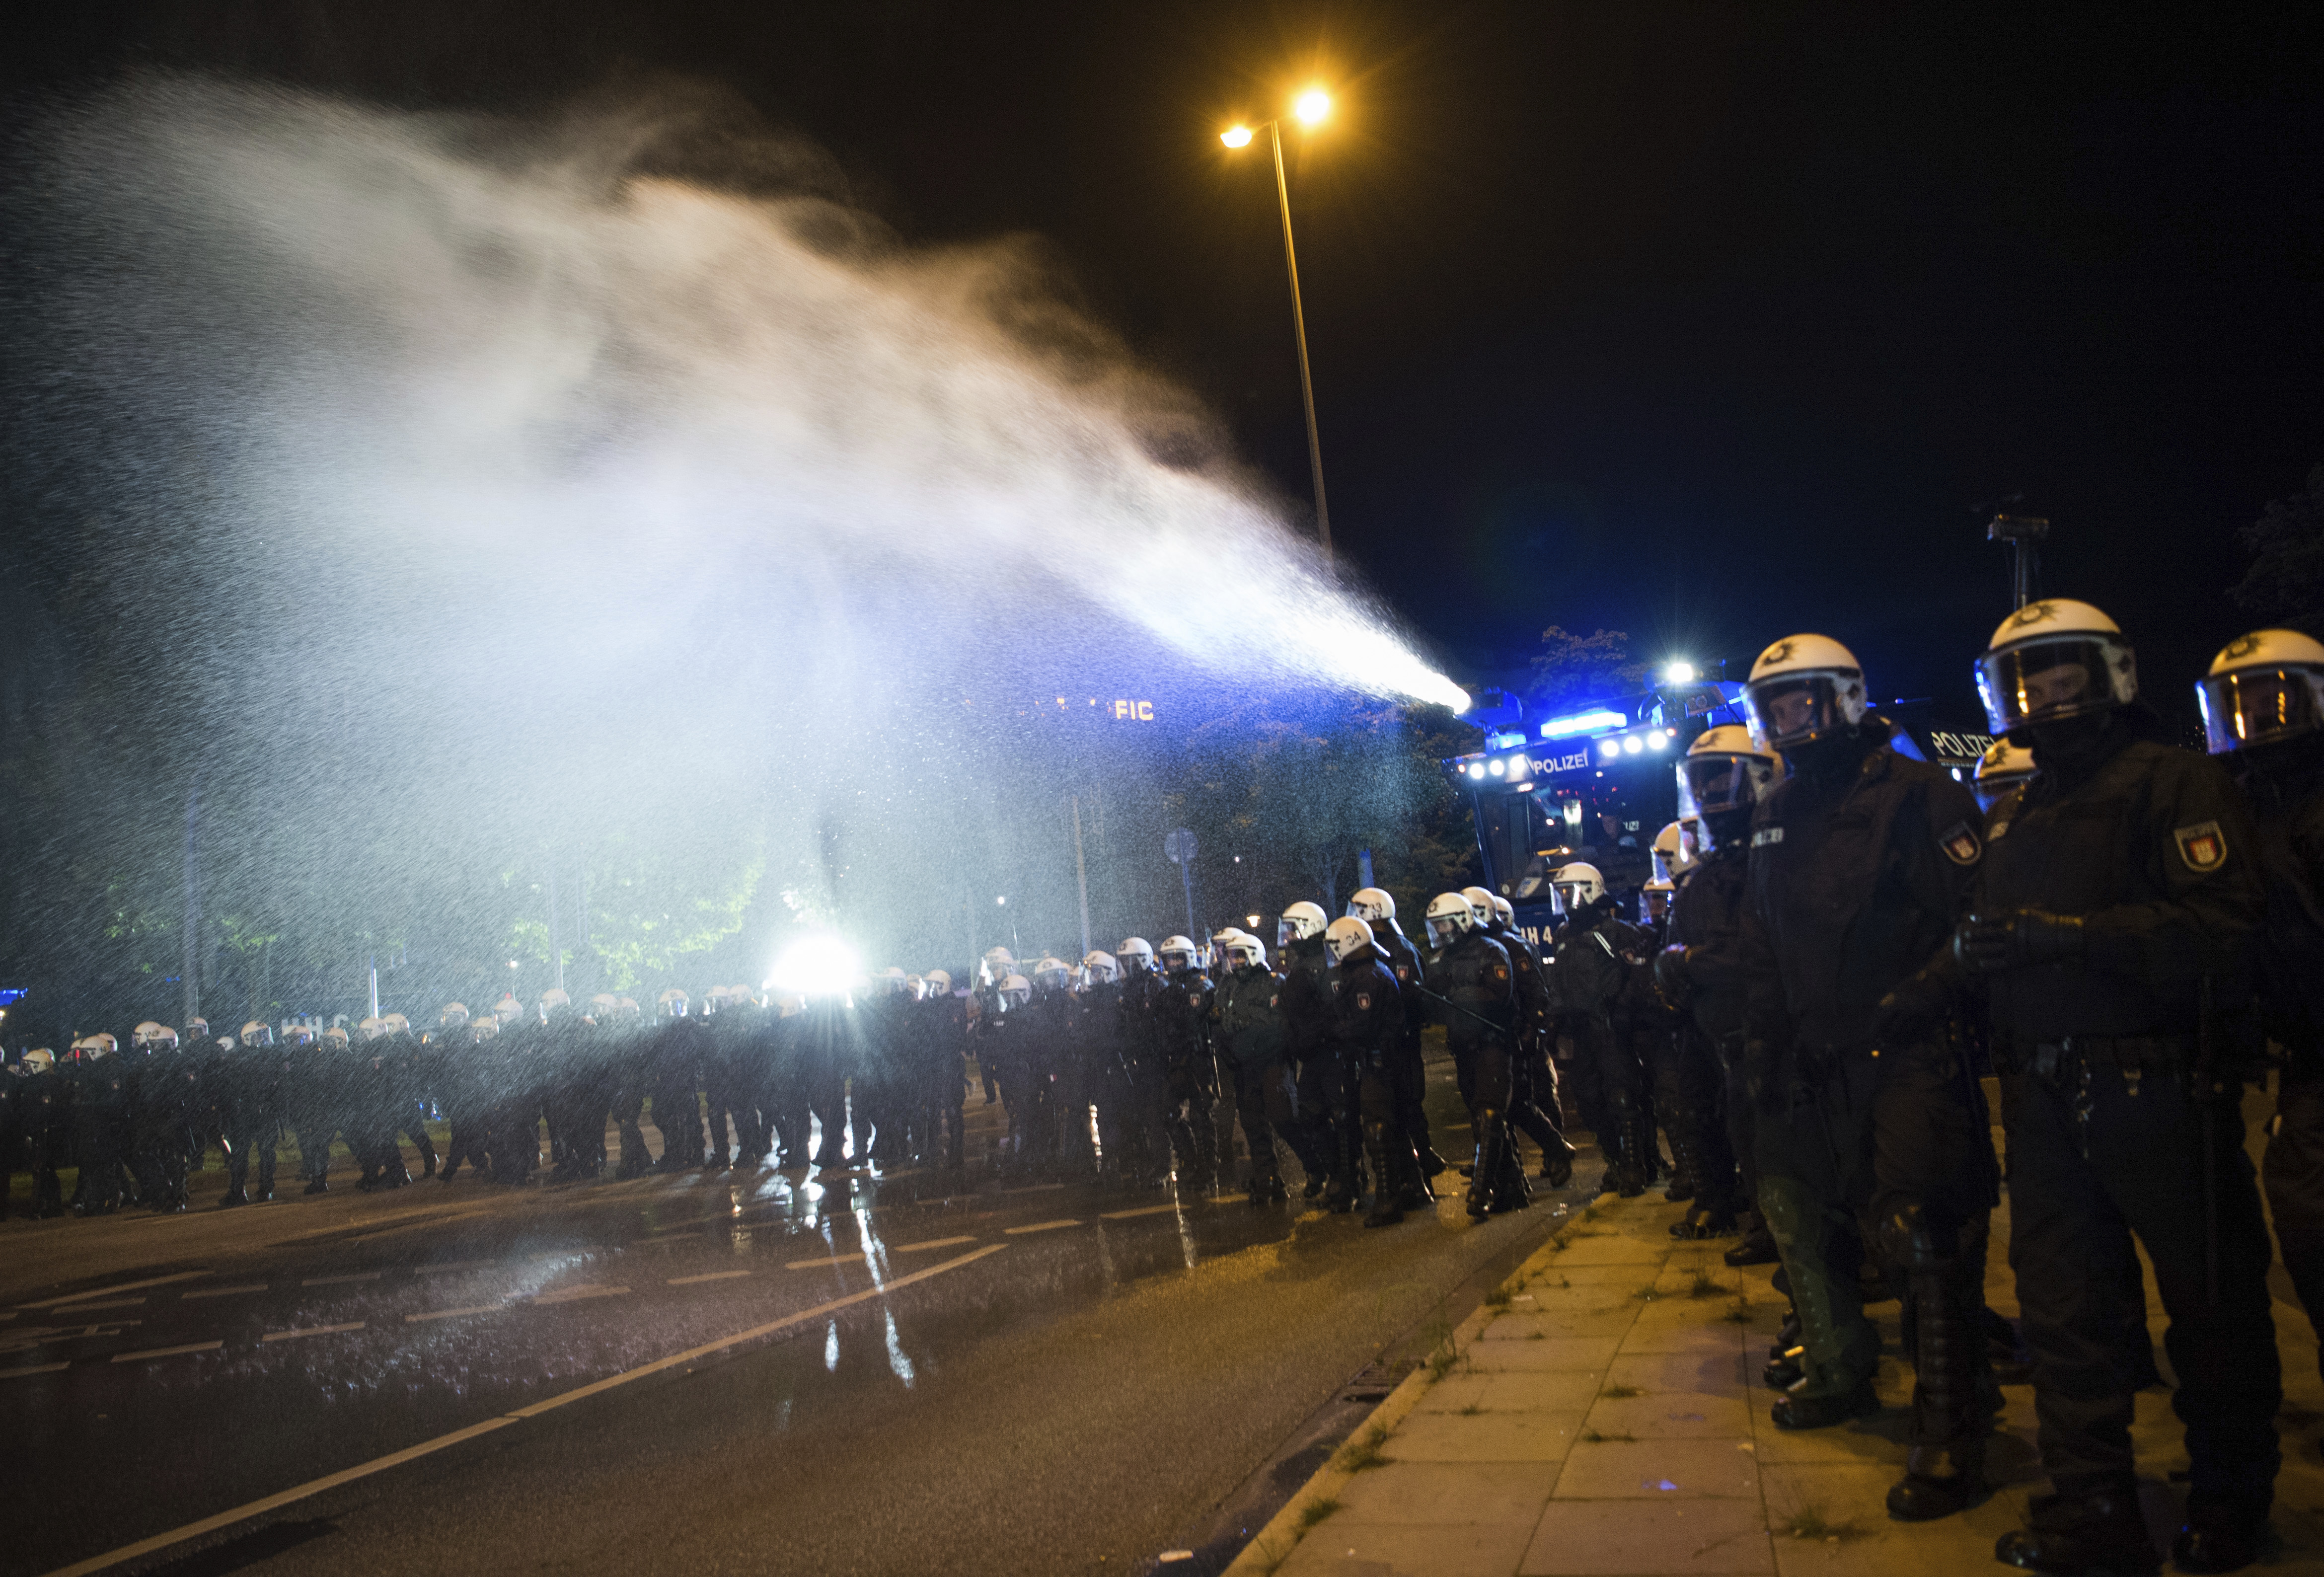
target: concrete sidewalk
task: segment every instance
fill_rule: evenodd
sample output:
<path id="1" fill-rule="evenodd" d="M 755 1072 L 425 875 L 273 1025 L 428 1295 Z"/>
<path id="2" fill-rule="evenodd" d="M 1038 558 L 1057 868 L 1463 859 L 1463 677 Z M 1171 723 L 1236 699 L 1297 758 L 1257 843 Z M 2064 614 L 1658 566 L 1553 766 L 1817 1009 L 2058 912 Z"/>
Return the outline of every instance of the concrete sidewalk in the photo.
<path id="1" fill-rule="evenodd" d="M 1775 1429 L 1760 1371 L 1784 1312 L 1767 1266 L 1738 1272 L 1723 1265 L 1724 1243 L 1676 1243 L 1666 1229 L 1683 1212 L 1653 1193 L 1634 1201 L 1604 1196 L 1524 1265 L 1286 1506 L 1230 1569 L 1235 1577 L 1646 1577 L 1675 1572 L 1910 1576 L 2006 1571 L 1991 1558 L 1996 1537 L 2023 1522 L 2029 1497 L 2046 1489 L 2034 1452 L 2032 1388 L 2011 1385 L 1990 1468 L 2000 1487 L 1986 1504 L 1937 1524 L 1906 1525 L 1887 1518 L 1882 1497 L 1902 1471 L 1910 1370 L 1897 1358 L 1897 1304 L 1873 1308 L 1886 1344 L 1878 1387 L 1888 1409 L 1854 1425 L 1795 1434 Z M 2299 1308 L 2276 1303 L 2287 1393 L 2275 1526 L 2283 1545 L 2269 1570 L 2324 1572 L 2324 1396 L 2312 1333 Z M 2181 1492 L 2169 1476 L 2186 1465 L 2167 1389 L 2140 1395 L 2137 1438 L 2148 1519 L 2166 1552 Z M 2006 1206 L 1995 1221 L 1987 1301 L 2014 1315 Z M 2160 1364 L 2161 1305 L 2149 1279 Z"/>

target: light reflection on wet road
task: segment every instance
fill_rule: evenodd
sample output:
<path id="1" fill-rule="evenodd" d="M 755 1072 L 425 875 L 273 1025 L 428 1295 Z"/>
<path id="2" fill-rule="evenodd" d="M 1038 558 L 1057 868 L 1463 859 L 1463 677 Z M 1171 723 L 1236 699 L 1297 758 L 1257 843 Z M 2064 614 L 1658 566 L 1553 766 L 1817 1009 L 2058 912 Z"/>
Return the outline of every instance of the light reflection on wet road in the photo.
<path id="1" fill-rule="evenodd" d="M 448 1434 L 540 1409 L 554 1397 L 842 1300 L 845 1306 L 290 1506 L 213 1535 L 206 1570 L 335 1570 L 357 1556 L 430 1568 L 484 1555 L 532 1564 L 588 1548 L 585 1566 L 692 1559 L 828 1571 L 1124 1570 L 1180 1541 L 1384 1345 L 1408 1335 L 1466 1276 L 1538 1239 L 1554 1205 L 1474 1226 L 1448 1193 L 1437 1217 L 1377 1232 L 1313 1210 L 1074 1185 L 1014 1188 L 926 1172 L 820 1181 L 764 1172 L 503 1191 L 474 1180 L 172 1218 L 23 1223 L 0 1230 L 0 1416 L 33 1517 L 0 1548 L 0 1575 L 51 1571 Z M 742 1461 L 767 1475 L 756 1489 L 734 1482 Z"/>

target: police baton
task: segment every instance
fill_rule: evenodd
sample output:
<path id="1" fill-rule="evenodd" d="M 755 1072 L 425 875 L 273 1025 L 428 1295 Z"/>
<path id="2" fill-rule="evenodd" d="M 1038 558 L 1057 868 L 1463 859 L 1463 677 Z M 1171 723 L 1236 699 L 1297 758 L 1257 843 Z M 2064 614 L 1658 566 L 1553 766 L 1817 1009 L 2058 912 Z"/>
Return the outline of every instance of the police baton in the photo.
<path id="1" fill-rule="evenodd" d="M 1416 982 L 1411 988 L 1415 991 L 1503 1034 L 1514 1034 L 1513 1028 L 1462 1007 L 1440 994 L 1430 991 Z"/>

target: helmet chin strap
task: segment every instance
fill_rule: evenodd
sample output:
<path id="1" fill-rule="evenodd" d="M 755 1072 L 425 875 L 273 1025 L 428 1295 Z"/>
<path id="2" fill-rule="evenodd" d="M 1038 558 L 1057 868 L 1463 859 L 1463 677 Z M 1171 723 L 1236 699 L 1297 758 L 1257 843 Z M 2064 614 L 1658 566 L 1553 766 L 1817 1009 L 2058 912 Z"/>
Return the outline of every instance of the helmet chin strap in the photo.
<path id="1" fill-rule="evenodd" d="M 2116 709 L 2111 708 L 2051 722 L 2028 725 L 2037 766 L 2049 770 L 2070 770 L 2104 742 L 2115 720 Z"/>

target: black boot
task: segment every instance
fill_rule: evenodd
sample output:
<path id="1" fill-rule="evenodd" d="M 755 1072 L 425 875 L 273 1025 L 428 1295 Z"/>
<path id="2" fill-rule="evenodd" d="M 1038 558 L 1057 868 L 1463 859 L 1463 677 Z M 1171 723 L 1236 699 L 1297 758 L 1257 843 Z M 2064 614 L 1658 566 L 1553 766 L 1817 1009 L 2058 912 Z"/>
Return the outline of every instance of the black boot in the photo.
<path id="1" fill-rule="evenodd" d="M 2018 1568 L 2064 1577 L 2145 1577 L 2159 1571 L 2159 1563 L 2138 1505 L 2135 1485 L 2126 1484 L 2071 1498 L 2060 1494 L 2035 1498 L 2030 1509 L 2029 1527 L 2005 1534 L 1996 1544 L 1996 1560 Z"/>
<path id="2" fill-rule="evenodd" d="M 1559 1134 L 1554 1135 L 1554 1143 L 1544 1150 L 1539 1176 L 1553 1189 L 1563 1188 L 1572 1181 L 1576 1149 Z"/>
<path id="3" fill-rule="evenodd" d="M 1740 1241 L 1724 1252 L 1722 1259 L 1731 1268 L 1740 1268 L 1776 1262 L 1780 1257 L 1772 1235 L 1763 1222 L 1755 1220 L 1754 1223 Z"/>
<path id="4" fill-rule="evenodd" d="M 2176 1569 L 2187 1572 L 2213 1573 L 2235 1572 L 2258 1562 L 2267 1520 L 2265 1509 L 2239 1505 L 2190 1498 L 2187 1507 L 2186 1522 L 2175 1537 L 2172 1550 Z"/>
<path id="5" fill-rule="evenodd" d="M 1372 1205 L 1362 1224 L 1369 1229 L 1399 1224 L 1404 1219 L 1404 1211 L 1398 1201 L 1398 1189 L 1391 1181 L 1386 1122 L 1374 1120 L 1363 1124 L 1364 1151 L 1375 1179 Z"/>
<path id="6" fill-rule="evenodd" d="M 1619 1166 L 1609 1163 L 1603 1186 L 1624 1199 L 1643 1194 L 1648 1183 L 1646 1142 L 1647 1139 L 1642 1117 L 1634 1105 L 1626 1104 L 1619 1110 L 1616 1120 L 1620 1153 Z"/>
<path id="7" fill-rule="evenodd" d="M 1501 1152 L 1506 1144 L 1505 1123 L 1499 1109 L 1481 1108 L 1475 1116 L 1476 1149 L 1471 1167 L 1465 1207 L 1471 1218 L 1482 1221 L 1490 1212 L 1493 1182 L 1501 1168 Z"/>
<path id="8" fill-rule="evenodd" d="M 1693 1198 L 1700 1192 L 1693 1150 L 1683 1123 L 1669 1125 L 1665 1130 L 1669 1139 L 1674 1158 L 1673 1173 L 1663 1194 L 1666 1202 L 1682 1203 Z"/>

